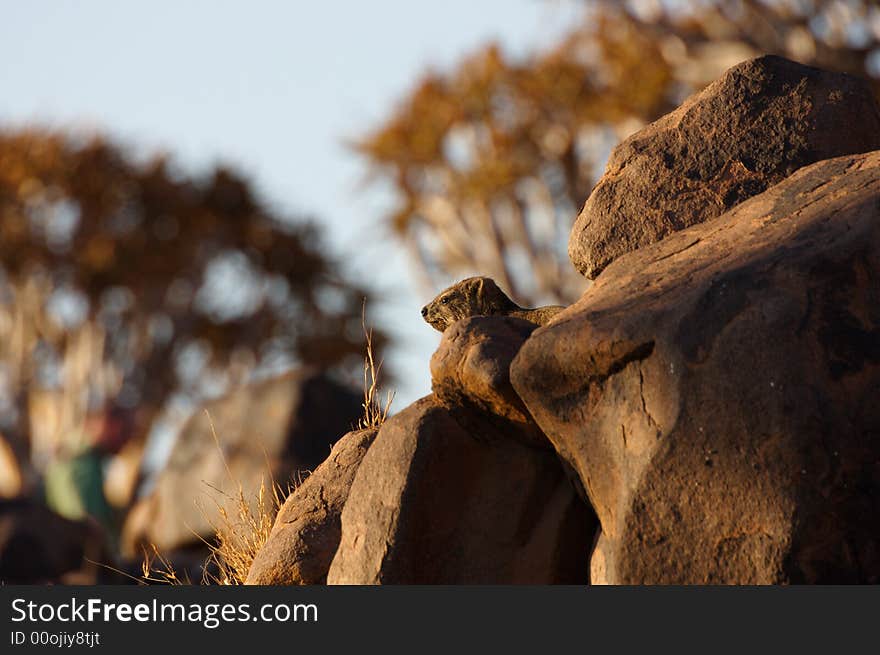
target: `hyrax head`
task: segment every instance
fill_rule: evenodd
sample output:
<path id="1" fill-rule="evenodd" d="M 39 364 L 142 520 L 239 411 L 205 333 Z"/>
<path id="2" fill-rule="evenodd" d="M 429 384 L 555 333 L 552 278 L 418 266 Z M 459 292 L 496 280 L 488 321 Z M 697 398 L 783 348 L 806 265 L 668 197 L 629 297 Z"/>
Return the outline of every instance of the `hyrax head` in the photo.
<path id="1" fill-rule="evenodd" d="M 422 317 L 433 327 L 439 331 L 444 331 L 454 322 L 472 316 L 505 314 L 518 308 L 504 293 L 490 277 L 471 277 L 463 280 L 444 290 L 421 310 Z"/>

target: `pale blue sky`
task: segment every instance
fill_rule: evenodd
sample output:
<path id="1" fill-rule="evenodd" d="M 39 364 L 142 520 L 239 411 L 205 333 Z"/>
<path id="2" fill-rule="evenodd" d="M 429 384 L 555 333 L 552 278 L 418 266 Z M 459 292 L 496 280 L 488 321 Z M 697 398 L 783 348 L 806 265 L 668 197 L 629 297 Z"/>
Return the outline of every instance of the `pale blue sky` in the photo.
<path id="1" fill-rule="evenodd" d="M 349 272 L 372 279 L 390 293 L 377 319 L 398 335 L 398 349 L 387 358 L 401 376 L 395 410 L 430 390 L 428 362 L 440 336 L 420 320 L 419 309 L 428 298 L 405 280 L 409 270 L 397 245 L 376 227 L 389 196 L 380 188 L 361 189 L 364 163 L 344 147 L 344 140 L 360 134 L 384 118 L 427 66 L 447 68 L 490 38 L 499 39 L 507 51 L 520 56 L 547 44 L 574 22 L 581 3 L 549 0 L 445 0 L 439 3 L 396 0 L 300 2 L 116 1 L 53 2 L 0 0 L 0 126 L 35 124 L 99 129 L 143 150 L 168 149 L 187 170 L 194 171 L 218 161 L 230 162 L 253 179 L 266 202 L 284 212 L 315 215 L 325 226 L 328 240 L 337 257 L 348 257 L 364 243 L 370 246 L 350 261 Z"/>

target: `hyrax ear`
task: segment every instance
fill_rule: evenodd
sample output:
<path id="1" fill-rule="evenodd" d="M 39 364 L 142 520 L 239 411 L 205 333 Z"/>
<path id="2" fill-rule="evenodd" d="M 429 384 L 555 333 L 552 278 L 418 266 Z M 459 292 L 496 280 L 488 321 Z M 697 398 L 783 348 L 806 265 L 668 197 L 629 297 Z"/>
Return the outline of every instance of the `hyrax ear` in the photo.
<path id="1" fill-rule="evenodd" d="M 486 279 L 481 277 L 474 280 L 474 284 L 475 296 L 477 300 L 477 304 L 483 312 L 489 313 L 492 308 L 492 293 L 491 284 L 487 284 Z"/>
<path id="2" fill-rule="evenodd" d="M 483 278 L 474 278 L 471 282 L 471 289 L 473 297 L 477 300 L 477 304 L 481 307 L 485 304 L 485 288 Z"/>

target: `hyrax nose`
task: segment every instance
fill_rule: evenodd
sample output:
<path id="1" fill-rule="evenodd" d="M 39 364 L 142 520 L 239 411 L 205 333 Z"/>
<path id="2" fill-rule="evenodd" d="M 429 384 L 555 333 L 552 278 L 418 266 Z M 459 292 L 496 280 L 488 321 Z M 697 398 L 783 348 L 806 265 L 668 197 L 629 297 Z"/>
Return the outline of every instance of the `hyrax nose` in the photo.
<path id="1" fill-rule="evenodd" d="M 421 314 L 424 318 L 427 315 L 428 311 L 428 307 L 426 306 L 424 306 L 421 310 Z"/>

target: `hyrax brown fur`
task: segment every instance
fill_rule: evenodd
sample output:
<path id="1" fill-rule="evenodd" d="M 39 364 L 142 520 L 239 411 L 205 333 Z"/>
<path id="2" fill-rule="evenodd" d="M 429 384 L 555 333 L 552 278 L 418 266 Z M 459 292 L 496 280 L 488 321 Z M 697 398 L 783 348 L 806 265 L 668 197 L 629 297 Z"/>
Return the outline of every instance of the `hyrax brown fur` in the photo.
<path id="1" fill-rule="evenodd" d="M 469 277 L 447 288 L 421 310 L 421 314 L 430 325 L 442 333 L 454 322 L 472 316 L 500 315 L 517 317 L 539 325 L 544 325 L 554 316 L 564 308 L 563 306 L 547 306 L 531 309 L 518 306 L 503 292 L 490 277 Z"/>

